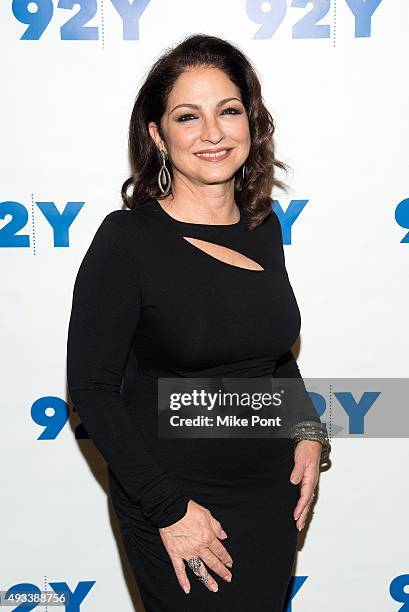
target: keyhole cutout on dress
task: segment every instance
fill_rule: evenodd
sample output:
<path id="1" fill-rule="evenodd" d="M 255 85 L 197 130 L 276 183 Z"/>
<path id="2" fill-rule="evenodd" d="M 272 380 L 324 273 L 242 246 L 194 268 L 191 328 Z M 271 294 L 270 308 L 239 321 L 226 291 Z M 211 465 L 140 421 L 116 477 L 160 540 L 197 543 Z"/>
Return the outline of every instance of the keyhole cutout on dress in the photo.
<path id="1" fill-rule="evenodd" d="M 183 238 L 193 245 L 209 255 L 222 262 L 232 266 L 255 271 L 264 271 L 264 269 L 261 265 L 244 255 L 234 250 L 224 246 L 195 238 L 183 236 Z"/>

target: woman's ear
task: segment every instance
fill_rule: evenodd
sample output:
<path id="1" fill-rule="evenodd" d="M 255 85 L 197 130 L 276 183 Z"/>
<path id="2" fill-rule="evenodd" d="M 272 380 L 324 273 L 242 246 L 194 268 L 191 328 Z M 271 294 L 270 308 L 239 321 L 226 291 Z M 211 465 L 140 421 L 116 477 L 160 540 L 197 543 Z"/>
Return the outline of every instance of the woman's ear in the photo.
<path id="1" fill-rule="evenodd" d="M 162 140 L 159 134 L 158 126 L 157 126 L 156 122 L 149 122 L 148 126 L 148 130 L 151 137 L 155 143 L 158 149 L 162 149 L 165 148 Z"/>

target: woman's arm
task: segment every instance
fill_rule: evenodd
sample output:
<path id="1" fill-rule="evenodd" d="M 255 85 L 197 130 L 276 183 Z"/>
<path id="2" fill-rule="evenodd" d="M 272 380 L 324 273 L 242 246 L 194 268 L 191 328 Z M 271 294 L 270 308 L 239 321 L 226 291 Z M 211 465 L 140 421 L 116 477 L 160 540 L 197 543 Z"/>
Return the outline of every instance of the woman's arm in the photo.
<path id="1" fill-rule="evenodd" d="M 291 350 L 289 348 L 277 361 L 274 377 L 279 378 L 291 378 L 294 380 L 287 385 L 290 396 L 287 395 L 287 404 L 289 409 L 291 409 L 291 419 L 292 423 L 308 422 L 315 422 L 322 427 L 321 420 L 307 391 L 297 363 Z M 280 263 L 286 275 L 287 274 L 281 225 L 277 215 L 273 209 L 272 214 L 273 229 L 274 235 L 273 239 L 278 246 L 278 255 Z"/>
<path id="2" fill-rule="evenodd" d="M 277 360 L 275 371 L 275 378 L 286 378 L 297 379 L 288 383 L 288 390 L 290 394 L 291 400 L 289 404 L 292 414 L 292 419 L 294 422 L 309 421 L 315 421 L 321 425 L 321 420 L 307 391 L 297 363 L 290 349 Z"/>
<path id="3" fill-rule="evenodd" d="M 129 211 L 116 210 L 106 216 L 99 227 L 82 261 L 75 280 L 67 342 L 67 376 L 69 392 L 88 434 L 123 487 L 132 502 L 141 505 L 142 511 L 155 527 L 166 527 L 181 519 L 186 513 L 189 499 L 182 493 L 177 484 L 156 461 L 149 451 L 134 419 L 120 393 L 120 388 L 133 336 L 141 313 L 141 300 L 138 263 L 131 240 L 138 240 L 129 231 Z"/>

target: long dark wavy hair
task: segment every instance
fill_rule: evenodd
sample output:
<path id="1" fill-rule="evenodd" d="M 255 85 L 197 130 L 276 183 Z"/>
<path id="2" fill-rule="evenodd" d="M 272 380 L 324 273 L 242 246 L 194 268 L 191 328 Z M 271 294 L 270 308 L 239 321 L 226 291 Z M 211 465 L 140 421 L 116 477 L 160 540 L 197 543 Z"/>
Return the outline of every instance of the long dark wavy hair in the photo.
<path id="1" fill-rule="evenodd" d="M 178 44 L 165 50 L 152 66 L 146 76 L 138 92 L 131 115 L 128 140 L 131 169 L 132 175 L 122 184 L 121 193 L 123 201 L 127 208 L 131 209 L 151 197 L 160 200 L 163 196 L 158 187 L 158 173 L 162 162 L 159 151 L 148 130 L 148 124 L 152 121 L 156 122 L 161 138 L 165 141 L 160 129 L 160 120 L 165 111 L 168 97 L 177 78 L 186 70 L 193 67 L 209 67 L 221 69 L 239 89 L 248 117 L 251 140 L 249 155 L 245 162 L 244 179 L 241 166 L 236 172 L 234 194 L 236 204 L 249 212 L 250 218 L 248 229 L 253 229 L 271 215 L 272 205 L 271 191 L 275 186 L 287 192 L 287 185 L 276 178 L 276 167 L 287 173 L 290 166 L 275 158 L 275 147 L 273 138 L 275 127 L 273 118 L 263 103 L 260 82 L 255 69 L 244 53 L 231 43 L 221 38 L 200 33 L 186 37 Z M 170 163 L 168 169 L 172 177 L 172 168 Z M 132 186 L 131 194 L 127 191 Z"/>

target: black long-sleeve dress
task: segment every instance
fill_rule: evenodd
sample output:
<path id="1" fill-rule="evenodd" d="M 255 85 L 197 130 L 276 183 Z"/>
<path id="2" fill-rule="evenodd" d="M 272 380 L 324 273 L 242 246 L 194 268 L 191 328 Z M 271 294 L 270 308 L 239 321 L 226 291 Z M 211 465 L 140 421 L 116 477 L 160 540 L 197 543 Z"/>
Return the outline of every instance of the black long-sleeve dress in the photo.
<path id="1" fill-rule="evenodd" d="M 249 214 L 242 208 L 238 223 L 222 225 L 193 224 L 176 220 L 165 211 L 156 199 L 150 198 L 132 210 L 115 210 L 104 217 L 83 259 L 75 281 L 67 345 L 67 376 L 70 395 L 89 435 L 107 462 L 111 498 L 119 521 L 123 541 L 147 612 L 191 611 L 282 612 L 296 548 L 297 532 L 293 514 L 300 490 L 288 480 L 293 466 L 293 449 L 290 439 L 218 438 L 169 439 L 158 436 L 157 390 L 159 377 L 302 377 L 290 349 L 300 331 L 300 312 L 286 271 L 280 222 L 274 212 L 252 232 L 244 226 Z M 186 567 L 192 592 L 183 593 L 157 528 L 173 524 L 185 515 L 189 498 L 203 505 L 220 521 L 229 538 L 222 541 L 234 560 L 230 584 L 213 572 L 220 589 L 214 594 Z M 264 270 L 247 269 L 221 261 L 186 240 L 182 236 L 202 239 L 234 249 L 260 264 Z"/>

